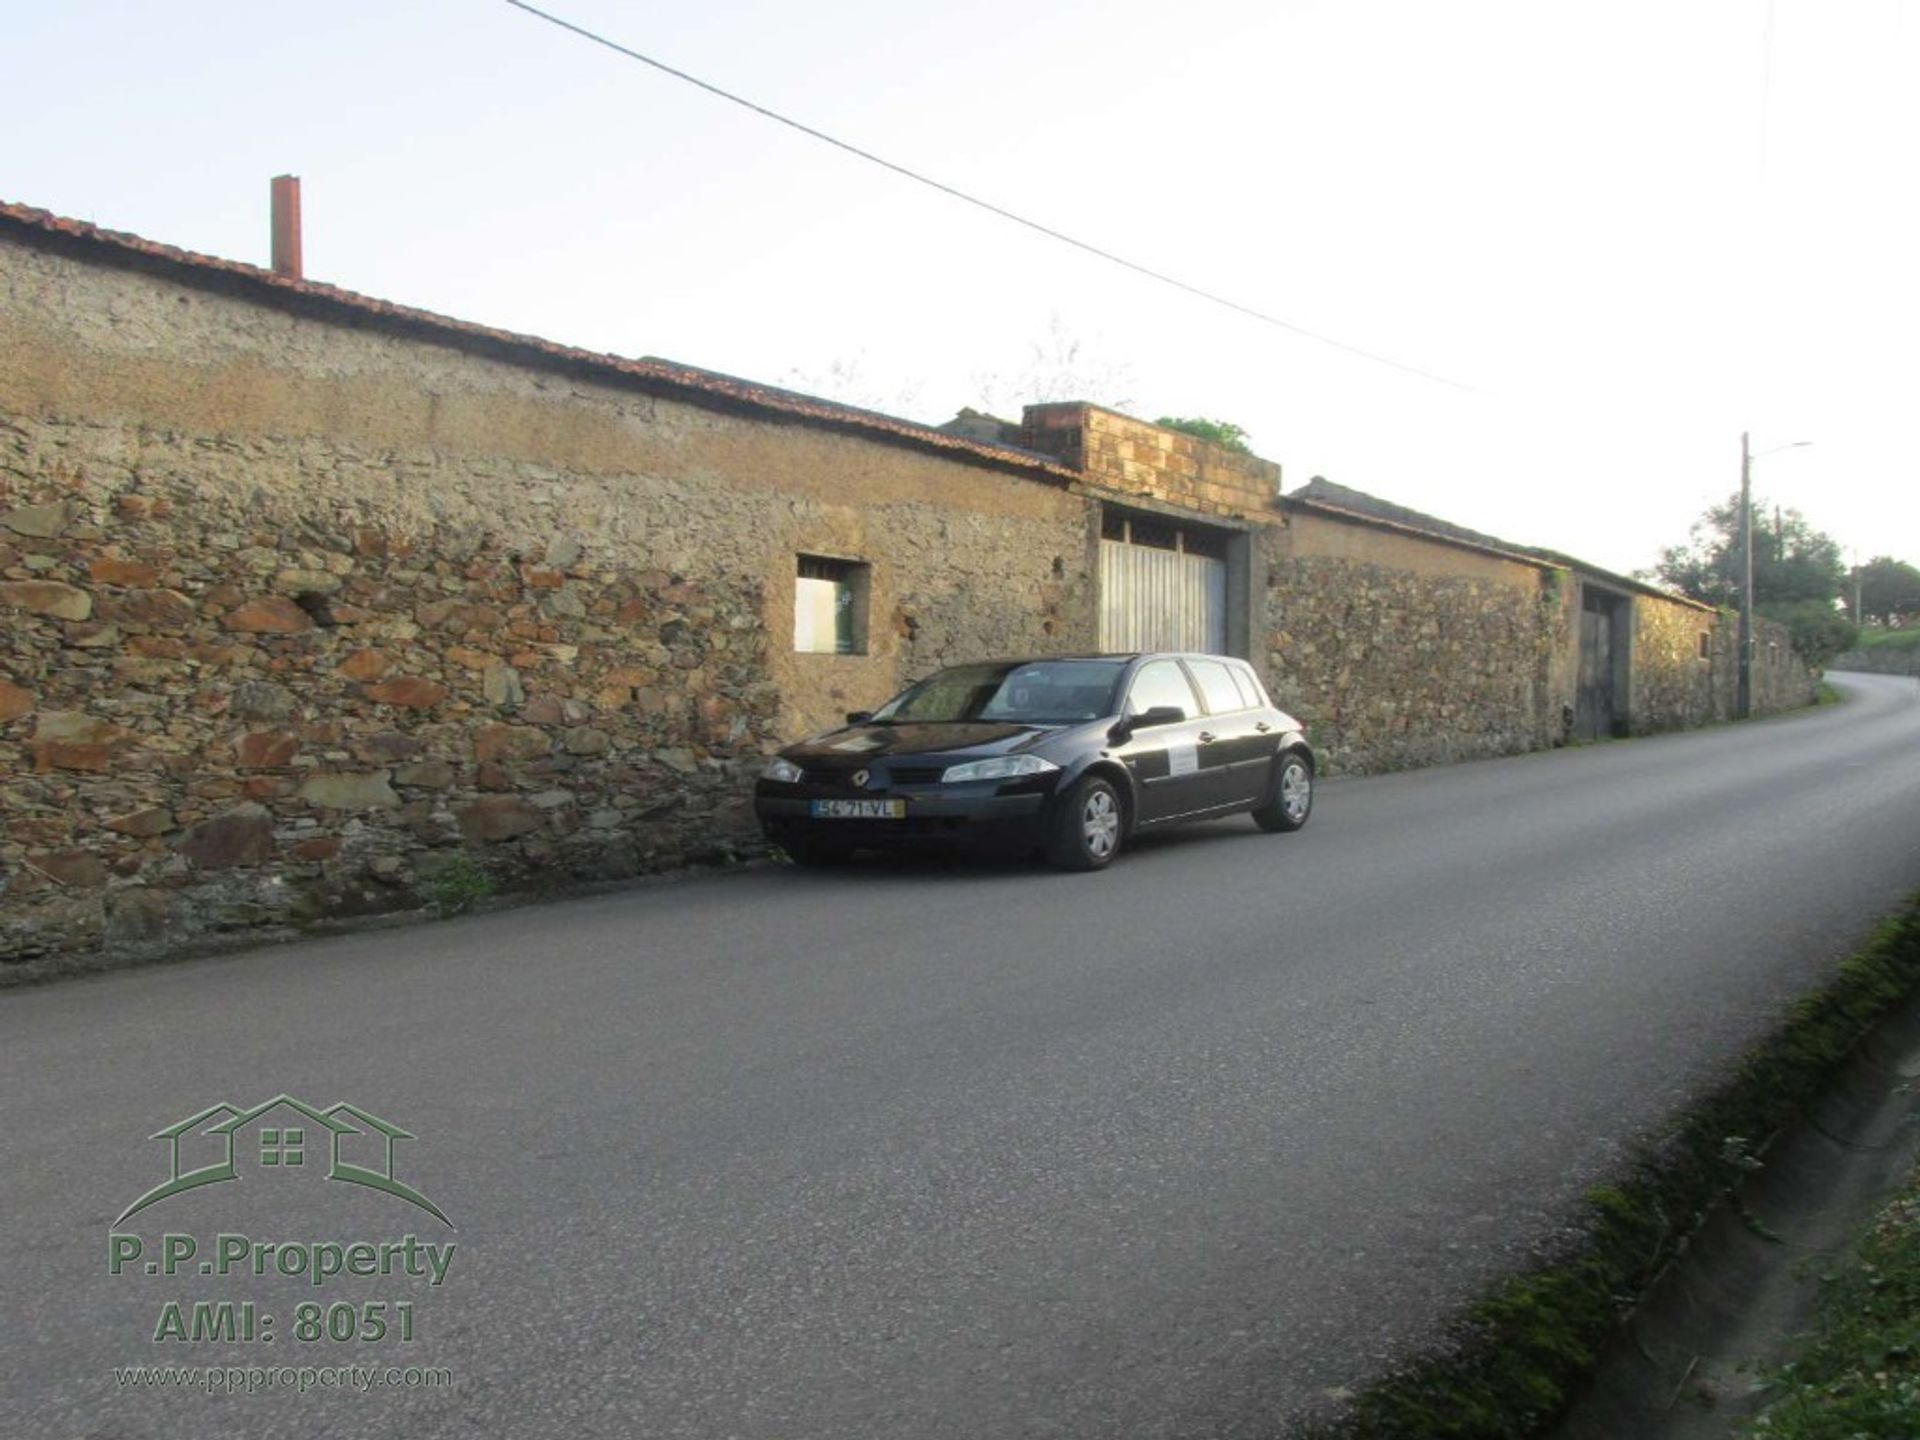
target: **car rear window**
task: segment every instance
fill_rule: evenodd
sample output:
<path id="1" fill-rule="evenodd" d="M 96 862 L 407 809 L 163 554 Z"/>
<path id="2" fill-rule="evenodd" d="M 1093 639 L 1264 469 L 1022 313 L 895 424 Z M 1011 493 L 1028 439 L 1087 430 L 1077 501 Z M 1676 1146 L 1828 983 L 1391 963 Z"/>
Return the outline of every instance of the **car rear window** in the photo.
<path id="1" fill-rule="evenodd" d="M 1240 691 L 1242 700 L 1246 708 L 1258 708 L 1266 703 L 1251 672 L 1238 666 L 1229 666 L 1229 670 Z"/>
<path id="2" fill-rule="evenodd" d="M 1218 661 L 1195 660 L 1187 662 L 1200 689 L 1209 711 L 1216 714 L 1247 708 L 1228 666 Z"/>

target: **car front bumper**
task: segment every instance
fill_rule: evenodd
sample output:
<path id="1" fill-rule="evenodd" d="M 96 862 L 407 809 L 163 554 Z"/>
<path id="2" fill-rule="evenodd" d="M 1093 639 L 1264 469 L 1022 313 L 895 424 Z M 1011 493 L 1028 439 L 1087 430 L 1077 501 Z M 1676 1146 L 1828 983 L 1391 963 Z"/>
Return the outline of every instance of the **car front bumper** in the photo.
<path id="1" fill-rule="evenodd" d="M 1044 844 L 1051 793 L 1033 791 L 1004 795 L 981 786 L 980 791 L 900 791 L 859 797 L 905 801 L 905 815 L 899 818 L 842 819 L 817 817 L 809 813 L 813 799 L 848 799 L 846 792 L 761 781 L 755 793 L 755 812 L 766 838 L 777 844 L 786 838 L 808 838 L 873 849 L 936 845 L 977 846 L 988 848 L 1028 849 Z"/>

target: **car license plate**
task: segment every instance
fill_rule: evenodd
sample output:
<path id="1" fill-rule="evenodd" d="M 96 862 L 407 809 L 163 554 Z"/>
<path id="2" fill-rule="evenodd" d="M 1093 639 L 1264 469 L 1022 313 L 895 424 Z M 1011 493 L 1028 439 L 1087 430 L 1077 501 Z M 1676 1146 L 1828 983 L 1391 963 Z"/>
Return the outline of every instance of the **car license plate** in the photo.
<path id="1" fill-rule="evenodd" d="M 899 819 L 905 817 L 906 805 L 905 799 L 857 799 L 853 800 L 814 800 L 810 802 L 809 815 L 815 818 L 852 819 Z"/>

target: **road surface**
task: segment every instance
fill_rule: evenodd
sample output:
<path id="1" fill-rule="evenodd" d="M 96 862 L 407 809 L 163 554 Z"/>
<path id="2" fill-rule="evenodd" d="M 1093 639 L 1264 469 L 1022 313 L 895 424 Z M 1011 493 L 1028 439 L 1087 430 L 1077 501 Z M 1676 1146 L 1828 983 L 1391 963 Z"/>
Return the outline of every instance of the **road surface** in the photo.
<path id="1" fill-rule="evenodd" d="M 1369 1375 L 1568 1221 L 1582 1189 L 1719 1070 L 1920 881 L 1920 686 L 1905 678 L 1839 677 L 1851 703 L 1736 727 L 1323 785 L 1314 822 L 1298 836 L 1265 836 L 1242 818 L 1144 843 L 1104 875 L 1064 876 L 1023 866 L 869 863 L 835 875 L 766 867 L 425 927 L 344 938 L 0 993 L 7 1165 L 0 1172 L 0 1434 L 26 1436 L 781 1437 L 788 1440 L 1258 1435 Z M 229 1133 L 237 1177 L 163 1199 L 118 1226 L 144 1249 L 110 1274 L 109 1233 L 123 1209 L 171 1173 L 165 1127 L 225 1102 L 242 1112 L 285 1093 L 325 1110 L 343 1100 L 402 1128 L 391 1170 L 453 1223 L 363 1184 L 329 1183 L 325 1124 L 302 1123 L 306 1169 L 265 1168 L 263 1152 L 292 1143 L 286 1107 Z M 182 1342 L 197 1302 L 253 1303 L 254 1341 Z M 115 1367 L 231 1364 L 216 1392 L 135 1384 Z M 406 1302 L 412 1341 L 324 1338 L 341 1317 L 354 1337 Z M 410 1268 L 404 1236 L 453 1250 L 440 1285 Z M 183 1139 L 182 1173 L 218 1152 L 220 1111 Z M 144 1273 L 169 1233 L 198 1248 L 174 1276 Z M 198 1272 L 227 1236 L 248 1256 L 228 1274 Z M 361 1253 L 376 1274 L 312 1277 Z M 454 1383 L 408 1385 L 407 1366 Z"/>

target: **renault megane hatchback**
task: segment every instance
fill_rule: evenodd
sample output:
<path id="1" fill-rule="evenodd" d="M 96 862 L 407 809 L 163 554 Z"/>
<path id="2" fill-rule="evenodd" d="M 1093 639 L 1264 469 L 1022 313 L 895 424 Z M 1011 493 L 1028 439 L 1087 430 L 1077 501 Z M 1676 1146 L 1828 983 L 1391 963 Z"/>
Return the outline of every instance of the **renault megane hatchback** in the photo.
<path id="1" fill-rule="evenodd" d="M 1042 852 L 1064 869 L 1091 870 L 1107 866 L 1129 836 L 1156 827 L 1245 811 L 1267 831 L 1297 831 L 1311 812 L 1315 761 L 1299 722 L 1272 705 L 1255 671 L 1244 661 L 1214 655 L 1155 653 L 990 661 L 945 669 L 918 683 L 870 714 L 856 711 L 845 726 L 786 748 L 768 762 L 755 788 L 755 810 L 766 836 L 802 865 L 835 863 L 859 849 L 961 844 Z"/>

